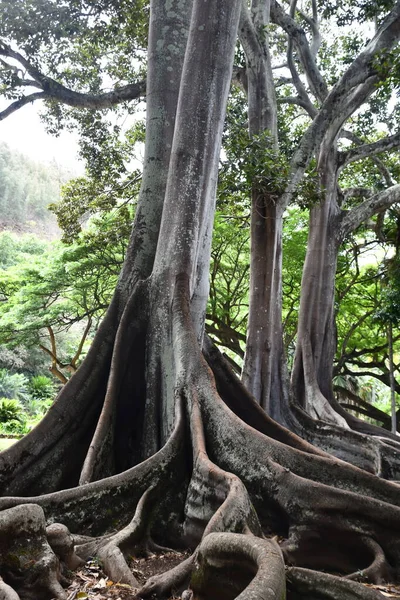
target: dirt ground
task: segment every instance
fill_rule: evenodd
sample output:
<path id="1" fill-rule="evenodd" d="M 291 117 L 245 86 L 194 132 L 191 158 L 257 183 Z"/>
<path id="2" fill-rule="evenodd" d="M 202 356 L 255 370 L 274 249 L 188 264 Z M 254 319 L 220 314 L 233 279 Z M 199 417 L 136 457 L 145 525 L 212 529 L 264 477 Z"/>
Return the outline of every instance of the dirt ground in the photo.
<path id="1" fill-rule="evenodd" d="M 136 598 L 136 594 L 137 590 L 127 585 L 110 581 L 107 576 L 103 573 L 100 566 L 95 562 L 88 562 L 84 568 L 75 573 L 73 581 L 67 590 L 68 594 L 68 600 L 84 599 L 97 600 L 124 600 Z M 130 564 L 133 573 L 141 585 L 152 576 L 164 572 L 178 564 L 190 555 L 186 553 L 175 553 L 169 552 L 161 555 L 153 555 L 147 558 L 132 558 Z M 386 585 L 376 585 L 364 584 L 368 587 L 371 587 L 380 591 L 384 597 L 395 598 L 400 598 L 400 586 Z M 180 595 L 174 595 L 168 600 L 180 600 Z"/>
<path id="2" fill-rule="evenodd" d="M 131 599 L 136 597 L 136 590 L 128 585 L 110 581 L 107 576 L 103 573 L 99 565 L 94 562 L 88 562 L 83 569 L 81 569 L 75 573 L 73 581 L 67 590 L 69 600 L 81 599 L 100 600 L 104 599 L 121 600 Z M 147 558 L 132 558 L 130 562 L 130 566 L 135 577 L 142 586 L 151 576 L 167 571 L 189 557 L 189 553 L 175 553 L 169 552 L 161 555 L 153 555 Z M 180 595 L 173 595 L 170 600 L 180 600 Z"/>

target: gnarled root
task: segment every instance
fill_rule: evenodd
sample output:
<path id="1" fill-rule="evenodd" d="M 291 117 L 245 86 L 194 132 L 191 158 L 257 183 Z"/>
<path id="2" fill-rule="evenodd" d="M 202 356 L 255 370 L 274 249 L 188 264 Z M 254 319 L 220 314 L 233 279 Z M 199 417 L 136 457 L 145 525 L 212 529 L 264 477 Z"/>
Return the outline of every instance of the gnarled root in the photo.
<path id="1" fill-rule="evenodd" d="M 46 535 L 48 543 L 63 564 L 65 564 L 66 568 L 72 571 L 84 564 L 84 561 L 77 556 L 74 550 L 74 539 L 66 526 L 59 523 L 53 523 L 46 528 Z"/>
<path id="2" fill-rule="evenodd" d="M 225 533 L 213 533 L 204 538 L 198 550 L 195 569 L 192 576 L 190 586 L 193 596 L 193 600 L 204 600 L 214 598 L 229 600 L 235 598 L 242 600 L 283 600 L 285 596 L 285 569 L 282 554 L 277 543 L 273 541 L 259 538 L 250 535 L 244 536 L 239 534 Z"/>
<path id="3" fill-rule="evenodd" d="M 0 512 L 0 574 L 4 579 L 18 594 L 22 600 L 49 600 L 53 598 L 64 600 L 66 595 L 59 582 L 60 578 L 60 568 L 59 561 L 47 541 L 46 534 L 44 513 L 40 506 L 32 504 L 24 505 L 24 504 Z M 12 598 L 11 592 L 6 592 L 9 594 L 4 598 Z"/>
<path id="4" fill-rule="evenodd" d="M 354 581 L 350 581 L 333 575 L 317 572 L 308 569 L 293 567 L 286 569 L 287 593 L 287 600 L 383 600 L 384 596 L 378 591 Z"/>
<path id="5" fill-rule="evenodd" d="M 0 578 L 0 600 L 20 600 L 20 599 L 17 593 L 9 586 L 5 583 L 1 577 Z"/>
<path id="6" fill-rule="evenodd" d="M 372 557 L 370 565 L 347 576 L 347 579 L 367 581 L 377 584 L 392 580 L 394 575 L 393 570 L 390 565 L 389 565 L 384 552 L 379 544 L 371 538 L 363 537 L 362 540 L 367 550 L 370 550 Z"/>
<path id="7" fill-rule="evenodd" d="M 105 573 L 109 576 L 111 580 L 127 584 L 136 588 L 140 586 L 128 566 L 125 557 L 128 553 L 139 555 L 144 555 L 148 554 L 149 549 L 153 547 L 153 543 L 150 537 L 150 531 L 152 522 L 151 515 L 154 504 L 153 502 L 155 486 L 148 489 L 141 498 L 137 506 L 133 519 L 127 526 L 117 533 L 90 541 L 78 547 L 77 554 L 86 560 L 91 556 L 95 555 L 101 560 Z"/>

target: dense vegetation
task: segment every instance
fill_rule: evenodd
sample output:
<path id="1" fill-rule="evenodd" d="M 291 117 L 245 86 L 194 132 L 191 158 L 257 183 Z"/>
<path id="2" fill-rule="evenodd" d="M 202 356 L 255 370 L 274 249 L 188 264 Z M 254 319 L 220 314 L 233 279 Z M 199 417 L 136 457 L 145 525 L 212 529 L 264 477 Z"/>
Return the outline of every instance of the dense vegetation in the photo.
<path id="1" fill-rule="evenodd" d="M 42 237 L 56 235 L 57 230 L 54 217 L 48 208 L 51 203 L 57 202 L 60 196 L 61 187 L 72 175 L 67 169 L 63 168 L 55 163 L 45 164 L 28 159 L 24 154 L 11 150 L 5 143 L 0 142 L 0 230 L 4 229 L 21 232 L 29 231 L 38 234 Z"/>

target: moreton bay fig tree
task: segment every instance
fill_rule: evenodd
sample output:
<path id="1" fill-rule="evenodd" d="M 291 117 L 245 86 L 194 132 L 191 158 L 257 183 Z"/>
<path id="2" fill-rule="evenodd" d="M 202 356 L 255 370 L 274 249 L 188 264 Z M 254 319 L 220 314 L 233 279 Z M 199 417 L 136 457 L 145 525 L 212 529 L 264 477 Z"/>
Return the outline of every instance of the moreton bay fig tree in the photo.
<path id="1" fill-rule="evenodd" d="M 209 260 L 218 166 L 226 105 L 231 82 L 239 21 L 248 23 L 247 4 L 237 0 L 171 0 L 91 2 L 39 0 L 19 3 L 0 2 L 3 17 L 0 50 L 5 93 L 10 103 L 3 117 L 39 97 L 47 101 L 54 117 L 57 106 L 93 111 L 110 107 L 146 93 L 146 140 L 142 185 L 128 251 L 112 302 L 84 362 L 63 388 L 48 414 L 30 434 L 0 455 L 0 593 L 5 599 L 65 598 L 63 567 L 72 568 L 97 555 L 110 579 L 130 584 L 137 598 L 162 598 L 184 589 L 185 598 L 298 599 L 382 599 L 380 591 L 361 583 L 397 582 L 400 577 L 400 493 L 396 480 L 397 446 L 354 437 L 354 465 L 332 456 L 272 420 L 255 401 L 204 333 Z M 127 561 L 129 556 L 167 547 L 192 549 L 192 555 L 172 570 L 149 579 L 140 589 Z M 251 23 L 269 28 L 269 10 L 304 51 L 302 34 L 279 4 L 254 1 Z M 326 116 L 322 111 L 293 159 L 290 194 L 322 138 L 317 126 Z M 138 50 L 148 27 L 147 84 L 134 80 L 128 54 L 143 58 Z M 110 59 L 108 76 L 117 78 L 115 90 L 102 93 L 96 69 L 101 67 L 101 51 Z M 388 22 L 400 24 L 400 6 L 397 2 L 366 52 L 378 46 Z M 352 456 L 351 438 L 328 437 L 337 454 Z M 340 103 L 341 93 L 333 91 L 327 97 L 327 114 Z M 271 85 L 268 55 L 263 63 L 265 86 Z M 64 66 L 76 58 L 89 73 L 86 85 L 79 65 Z M 360 68 L 359 78 L 352 79 L 353 86 L 362 85 L 365 72 Z M 273 242 L 276 253 L 279 236 L 277 232 Z M 322 437 L 323 422 L 315 435 Z"/>

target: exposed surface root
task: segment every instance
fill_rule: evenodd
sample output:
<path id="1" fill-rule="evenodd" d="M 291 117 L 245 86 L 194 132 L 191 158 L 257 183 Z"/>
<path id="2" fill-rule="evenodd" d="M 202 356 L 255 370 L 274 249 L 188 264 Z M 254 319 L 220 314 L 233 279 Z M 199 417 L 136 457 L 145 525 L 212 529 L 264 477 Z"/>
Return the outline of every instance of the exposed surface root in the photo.
<path id="1" fill-rule="evenodd" d="M 78 557 L 75 551 L 73 538 L 66 526 L 59 523 L 54 523 L 46 528 L 46 538 L 51 548 L 59 559 L 61 564 L 61 575 L 60 580 L 62 584 L 69 585 L 69 573 L 75 570 L 84 564 L 84 561 Z"/>
<path id="2" fill-rule="evenodd" d="M 1 577 L 0 578 L 0 600 L 20 600 L 18 595 L 11 587 L 7 585 Z"/>
<path id="3" fill-rule="evenodd" d="M 113 581 L 124 583 L 135 587 L 139 587 L 138 582 L 127 565 L 126 558 L 128 554 L 137 555 L 146 555 L 153 545 L 150 538 L 150 531 L 152 524 L 151 512 L 153 508 L 155 492 L 155 488 L 149 488 L 143 495 L 139 502 L 132 520 L 127 526 L 117 533 L 100 538 L 86 543 L 77 548 L 77 553 L 86 560 L 90 557 L 95 556 L 99 558 L 102 563 L 104 571 L 109 577 Z"/>
<path id="4" fill-rule="evenodd" d="M 190 589 L 193 594 L 193 600 L 232 600 L 236 598 L 242 600 L 283 600 L 285 596 L 285 569 L 282 555 L 277 543 L 272 541 L 255 537 L 228 533 L 213 533 L 204 538 L 199 548 L 196 560 L 196 567 L 191 578 Z"/>
<path id="5" fill-rule="evenodd" d="M 366 581 L 377 584 L 392 580 L 394 575 L 393 570 L 386 559 L 385 554 L 380 545 L 371 538 L 362 538 L 362 541 L 366 549 L 371 551 L 372 560 L 370 565 L 362 569 L 348 575 L 347 574 L 347 579 Z"/>
<path id="6" fill-rule="evenodd" d="M 43 511 L 38 505 L 22 505 L 0 512 L 0 572 L 6 583 L 11 586 L 23 600 L 49 600 L 53 598 L 64 600 L 66 595 L 59 582 L 60 578 L 60 568 L 59 561 L 49 545 L 46 538 L 45 519 Z"/>
<path id="7" fill-rule="evenodd" d="M 385 596 L 378 591 L 356 582 L 325 573 L 316 572 L 312 570 L 301 568 L 291 567 L 286 570 L 287 592 L 287 600 L 384 600 Z"/>
<path id="8" fill-rule="evenodd" d="M 82 486 L 31 498 L 8 497 L 0 498 L 0 510 L 25 503 L 39 504 L 43 509 L 49 522 L 63 522 L 73 534 L 86 534 L 96 536 L 125 527 L 131 521 L 131 516 L 143 494 L 152 486 L 157 485 L 164 490 L 163 506 L 165 506 L 167 497 L 176 504 L 177 494 L 172 498 L 168 490 L 179 488 L 186 475 L 183 459 L 184 449 L 184 421 L 181 409 L 178 405 L 175 429 L 166 445 L 154 456 L 123 473 Z"/>
<path id="9" fill-rule="evenodd" d="M 194 466 L 185 504 L 185 518 L 183 529 L 185 542 L 189 545 L 194 545 L 211 532 L 225 531 L 242 532 L 247 528 L 256 534 L 261 535 L 261 528 L 245 487 L 239 477 L 220 468 L 208 458 L 206 450 L 201 412 L 197 398 L 192 398 L 190 421 L 191 425 Z"/>

